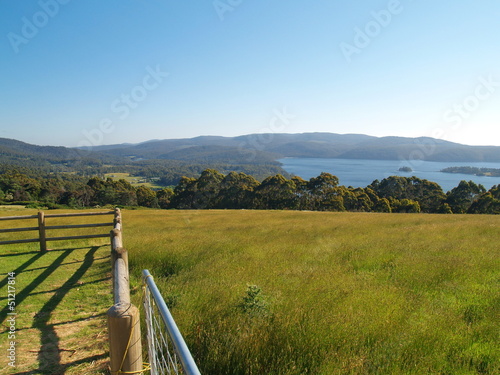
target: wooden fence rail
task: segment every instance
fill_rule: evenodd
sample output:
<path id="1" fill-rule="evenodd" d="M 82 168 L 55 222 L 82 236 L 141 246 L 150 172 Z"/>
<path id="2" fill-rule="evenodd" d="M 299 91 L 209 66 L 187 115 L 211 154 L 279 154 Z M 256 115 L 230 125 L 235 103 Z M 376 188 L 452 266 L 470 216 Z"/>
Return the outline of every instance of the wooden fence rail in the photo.
<path id="1" fill-rule="evenodd" d="M 72 240 L 82 239 L 101 238 L 109 237 L 109 233 L 73 236 L 47 237 L 47 230 L 77 229 L 84 228 L 90 228 L 110 226 L 116 223 L 116 217 L 120 217 L 119 209 L 112 211 L 79 213 L 53 214 L 46 214 L 41 211 L 36 215 L 15 216 L 5 217 L 0 217 L 0 221 L 15 220 L 38 219 L 38 225 L 32 227 L 0 229 L 0 233 L 7 233 L 31 231 L 38 231 L 38 237 L 30 239 L 22 239 L 16 240 L 0 241 L 0 245 L 40 242 L 40 251 L 47 251 L 47 242 L 51 241 Z M 74 217 L 89 216 L 100 216 L 102 215 L 115 215 L 115 219 L 113 223 L 82 224 L 64 225 L 56 225 L 50 226 L 46 225 L 46 218 L 53 218 Z"/>
<path id="2" fill-rule="evenodd" d="M 107 311 L 108 323 L 108 337 L 110 349 L 110 367 L 112 375 L 133 374 L 143 374 L 142 348 L 140 322 L 140 314 L 138 309 L 135 305 L 131 303 L 129 280 L 128 253 L 123 246 L 122 229 L 123 231 L 121 215 L 118 209 L 115 217 L 113 230 L 110 232 L 111 246 L 111 257 L 112 275 L 113 295 L 114 305 Z"/>
<path id="3" fill-rule="evenodd" d="M 47 251 L 47 242 L 52 241 L 97 238 L 106 237 L 110 238 L 111 248 L 111 264 L 114 305 L 108 311 L 108 336 L 110 348 L 110 366 L 112 375 L 143 374 L 142 349 L 140 323 L 140 314 L 138 308 L 131 303 L 130 295 L 128 259 L 128 252 L 123 246 L 122 232 L 123 228 L 122 223 L 121 212 L 118 208 L 113 211 L 81 213 L 57 214 L 51 214 L 47 215 L 41 211 L 36 215 L 0 217 L 0 221 L 13 220 L 38 219 L 38 226 L 34 227 L 0 229 L 0 233 L 6 233 L 30 231 L 38 231 L 38 238 L 0 241 L 0 245 L 39 242 L 41 251 Z M 115 215 L 112 223 L 58 225 L 46 226 L 46 218 L 55 218 L 85 216 L 111 215 Z M 46 230 L 53 230 L 89 228 L 104 227 L 113 226 L 112 230 L 105 234 L 98 234 L 58 237 L 47 237 Z"/>

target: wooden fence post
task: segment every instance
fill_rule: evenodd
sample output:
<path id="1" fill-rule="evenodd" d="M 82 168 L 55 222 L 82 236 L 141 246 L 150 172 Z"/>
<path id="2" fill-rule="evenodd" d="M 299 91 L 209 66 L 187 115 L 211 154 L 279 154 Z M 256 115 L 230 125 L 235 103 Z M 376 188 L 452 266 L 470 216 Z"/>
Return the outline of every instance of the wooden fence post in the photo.
<path id="1" fill-rule="evenodd" d="M 128 252 L 123 246 L 122 234 L 121 230 L 114 229 L 110 231 L 111 249 L 111 256 L 112 278 L 112 282 L 114 286 L 115 272 L 115 264 L 118 259 L 123 259 L 125 263 L 127 275 L 128 278 Z"/>
<path id="2" fill-rule="evenodd" d="M 119 208 L 115 208 L 114 221 L 114 228 L 116 229 L 120 229 L 118 230 L 123 231 L 123 228 L 121 215 L 121 211 Z"/>
<path id="3" fill-rule="evenodd" d="M 143 370 L 142 355 L 142 348 L 140 326 L 140 314 L 138 308 L 130 303 L 130 294 L 128 260 L 128 251 L 123 247 L 121 213 L 118 207 L 115 211 L 114 228 L 110 233 L 111 245 L 111 256 L 112 276 L 113 294 L 114 304 L 108 311 L 108 333 L 110 349 L 110 365 L 112 374 L 141 374 Z"/>
<path id="4" fill-rule="evenodd" d="M 110 350 L 110 362 L 111 374 L 119 374 L 130 373 L 141 374 L 143 369 L 139 311 L 137 307 L 129 303 L 121 303 L 113 305 L 108 311 L 108 331 Z"/>
<path id="5" fill-rule="evenodd" d="M 115 261 L 114 268 L 114 278 L 113 283 L 114 305 L 107 311 L 108 321 L 108 333 L 110 349 L 110 365 L 112 374 L 131 373 L 141 374 L 143 369 L 142 354 L 142 349 L 140 325 L 140 314 L 138 308 L 130 302 L 130 293 L 128 268 L 123 258 L 119 258 Z"/>
<path id="6" fill-rule="evenodd" d="M 38 223 L 39 237 L 40 251 L 43 252 L 47 251 L 46 237 L 45 220 L 45 215 L 43 211 L 39 211 L 38 214 Z"/>

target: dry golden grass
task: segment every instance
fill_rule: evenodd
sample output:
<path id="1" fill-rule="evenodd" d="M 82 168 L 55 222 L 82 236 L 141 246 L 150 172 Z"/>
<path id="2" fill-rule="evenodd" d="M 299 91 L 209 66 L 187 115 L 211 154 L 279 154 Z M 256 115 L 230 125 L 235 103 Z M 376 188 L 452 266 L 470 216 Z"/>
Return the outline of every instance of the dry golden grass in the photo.
<path id="1" fill-rule="evenodd" d="M 498 247 L 500 216 L 370 214 L 274 211 L 216 211 L 126 211 L 125 244 L 129 250 L 135 286 L 139 284 L 140 271 L 147 267 L 156 278 L 167 300 L 173 302 L 173 312 L 205 374 L 498 374 L 500 364 L 500 251 Z M 259 285 L 270 312 L 260 317 L 249 316 L 240 307 L 248 285 Z"/>
<path id="2" fill-rule="evenodd" d="M 152 272 L 204 375 L 217 374 L 500 374 L 500 252 L 498 245 L 500 217 L 469 215 L 377 214 L 278 211 L 191 211 L 125 210 L 124 215 L 124 242 L 129 251 L 134 303 L 141 305 L 140 272 L 146 268 Z M 19 308 L 26 312 L 20 327 L 26 328 L 23 353 L 30 364 L 24 371 L 33 371 L 39 362 L 36 351 L 40 349 L 40 327 L 52 327 L 44 334 L 60 336 L 59 349 L 78 350 L 82 363 L 68 368 L 67 373 L 98 374 L 103 373 L 106 359 L 100 358 L 95 362 L 84 360 L 106 352 L 102 321 L 96 316 L 110 307 L 108 247 L 100 248 L 90 256 L 88 247 L 77 254 L 74 250 L 60 260 L 60 265 L 27 295 Z M 64 252 L 52 252 L 49 258 L 34 259 L 34 253 L 2 258 L 2 273 L 27 263 L 19 282 L 21 290 L 32 283 L 45 267 L 56 264 Z M 81 266 L 86 257 L 94 262 L 82 278 L 83 286 L 71 288 L 55 306 L 47 302 Z M 59 354 L 59 364 L 80 361 L 78 354 L 64 351 Z M 52 309 L 49 316 L 35 318 L 32 314 L 44 307 Z M 259 285 L 261 292 L 249 299 L 249 285 Z M 0 248 L 0 256 L 14 250 L 7 246 Z M 96 352 L 90 344 L 95 340 L 101 343 Z M 29 250 L 36 250 L 37 245 L 27 245 Z M 77 319 L 95 316 L 88 321 Z"/>

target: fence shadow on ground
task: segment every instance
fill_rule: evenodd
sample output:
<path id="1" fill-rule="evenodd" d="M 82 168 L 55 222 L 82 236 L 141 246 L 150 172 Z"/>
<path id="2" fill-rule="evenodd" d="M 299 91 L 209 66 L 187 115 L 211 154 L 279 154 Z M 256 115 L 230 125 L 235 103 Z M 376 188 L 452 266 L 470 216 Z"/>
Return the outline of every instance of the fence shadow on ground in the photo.
<path id="1" fill-rule="evenodd" d="M 80 287 L 82 277 L 92 268 L 96 261 L 106 258 L 96 256 L 96 252 L 103 246 L 95 246 L 77 249 L 88 249 L 82 260 L 68 262 L 67 258 L 77 248 L 54 250 L 61 253 L 47 266 L 39 267 L 33 270 L 44 270 L 27 285 L 16 292 L 16 308 L 22 305 L 30 295 L 45 293 L 54 293 L 36 313 L 31 324 L 31 328 L 35 328 L 40 334 L 40 345 L 37 357 L 38 369 L 21 372 L 15 374 L 65 374 L 69 367 L 101 360 L 108 357 L 108 353 L 93 355 L 86 358 L 79 358 L 72 362 L 61 363 L 61 352 L 66 350 L 61 347 L 60 342 L 62 338 L 57 335 L 56 328 L 66 324 L 70 324 L 79 321 L 97 318 L 102 318 L 102 314 L 79 319 L 55 323 L 50 323 L 53 314 L 69 292 L 76 287 Z M 49 291 L 34 292 L 40 285 L 62 265 L 80 263 L 78 268 L 73 272 L 61 286 Z M 29 267 L 49 253 L 43 252 L 34 252 L 32 256 L 13 271 L 17 274 L 30 271 Z M 0 324 L 4 322 L 8 316 L 9 310 L 7 305 L 0 312 Z M 0 289 L 8 283 L 8 274 L 0 282 Z M 8 256 L 21 255 L 17 254 L 8 254 Z M 104 281 L 110 278 L 105 278 L 98 281 Z M 26 255 L 32 253 L 22 253 Z"/>
<path id="2" fill-rule="evenodd" d="M 16 307 L 20 306 L 25 299 L 50 275 L 57 270 L 58 267 L 63 263 L 64 259 L 70 255 L 73 250 L 71 249 L 66 249 L 56 258 L 52 264 L 51 264 L 39 275 L 28 285 L 20 291 L 16 293 Z M 37 252 L 39 253 L 35 255 L 14 271 L 16 275 L 17 275 L 27 268 L 27 267 L 43 257 L 46 253 Z M 9 307 L 7 304 L 0 312 L 0 324 L 4 322 L 9 312 Z M 0 285 L 5 286 L 8 281 L 7 275 Z"/>
<path id="3" fill-rule="evenodd" d="M 61 349 L 59 345 L 60 339 L 57 334 L 54 325 L 49 324 L 50 319 L 53 312 L 61 302 L 65 296 L 76 284 L 91 267 L 94 262 L 94 256 L 99 247 L 91 247 L 86 254 L 83 262 L 73 275 L 57 290 L 41 309 L 39 314 L 35 315 L 33 327 L 38 329 L 41 334 L 41 347 L 38 356 L 39 368 L 43 373 L 54 374 L 64 373 L 64 367 L 61 363 L 61 359 L 60 355 Z"/>
<path id="4" fill-rule="evenodd" d="M 59 366 L 59 372 L 47 372 L 39 369 L 35 370 L 14 373 L 13 375 L 25 375 L 46 374 L 52 374 L 54 375 L 65 374 L 65 372 L 68 368 L 82 364 L 88 363 L 92 363 L 92 362 L 101 360 L 109 357 L 109 353 L 107 353 L 91 356 L 77 360 L 73 362 L 67 363 Z"/>
<path id="5" fill-rule="evenodd" d="M 21 256 L 32 254 L 44 254 L 38 250 L 32 250 L 34 251 L 20 252 L 15 252 L 7 254 L 0 254 L 0 258 L 10 257 Z M 55 249 L 51 249 L 49 250 L 51 253 L 69 250 L 76 250 L 87 249 L 88 247 L 87 245 L 86 247 L 70 248 Z"/>
<path id="6" fill-rule="evenodd" d="M 38 251 L 33 253 L 33 257 L 32 257 L 13 271 L 16 275 L 20 273 L 41 258 L 44 254 Z M 7 284 L 9 279 L 7 274 L 2 274 L 6 276 L 0 281 L 0 290 L 4 288 Z M 7 310 L 7 309 L 4 309 L 5 311 L 2 310 L 0 313 L 0 325 L 4 320 L 6 316 Z M 11 256 L 18 255 L 18 256 L 30 254 L 32 253 L 15 253 L 13 254 L 8 254 L 8 256 Z M 4 255 L 0 256 L 1 257 Z"/>

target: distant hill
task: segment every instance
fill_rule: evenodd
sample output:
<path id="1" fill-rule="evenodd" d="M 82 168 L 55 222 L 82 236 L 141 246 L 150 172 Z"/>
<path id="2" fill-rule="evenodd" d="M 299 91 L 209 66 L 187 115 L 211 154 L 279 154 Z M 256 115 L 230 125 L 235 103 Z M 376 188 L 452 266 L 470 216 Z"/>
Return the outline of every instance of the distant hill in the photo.
<path id="1" fill-rule="evenodd" d="M 53 159 L 71 159 L 78 156 L 80 152 L 74 149 L 64 147 L 44 146 L 37 146 L 12 139 L 0 138 L 0 153 L 3 157 L 7 155 L 13 157 L 17 156 L 32 157 L 41 157 Z"/>
<path id="2" fill-rule="evenodd" d="M 153 166 L 157 171 L 159 166 L 177 170 L 180 175 L 188 170 L 199 171 L 205 168 L 216 168 L 227 171 L 233 170 L 257 173 L 261 178 L 270 173 L 286 173 L 280 166 L 278 159 L 286 157 L 405 160 L 418 158 L 429 161 L 452 162 L 500 162 L 500 147 L 490 146 L 469 146 L 431 138 L 377 137 L 359 134 L 309 133 L 300 134 L 253 134 L 234 137 L 208 136 L 180 139 L 153 140 L 136 144 L 121 144 L 97 146 L 90 151 L 64 147 L 38 146 L 11 139 L 0 138 L 0 164 L 36 168 L 48 172 L 78 172 L 93 173 L 97 171 L 104 172 L 112 167 L 115 172 L 117 166 L 121 166 L 124 172 Z"/>
<path id="3" fill-rule="evenodd" d="M 6 165 L 18 167 L 24 167 L 42 169 L 46 172 L 57 172 L 72 171 L 76 168 L 95 166 L 105 163 L 114 164 L 119 162 L 119 158 L 113 155 L 96 152 L 89 152 L 82 150 L 64 147 L 44 146 L 38 146 L 11 139 L 0 138 L 0 163 Z"/>
<path id="4" fill-rule="evenodd" d="M 182 176 L 197 177 L 204 169 L 211 168 L 227 173 L 231 171 L 247 173 L 261 180 L 271 175 L 279 174 L 288 175 L 276 160 L 280 155 L 262 151 L 256 152 L 238 146 L 238 142 L 234 141 L 231 146 L 226 146 L 217 139 L 222 137 L 202 137 L 202 139 L 161 141 L 151 141 L 134 145 L 129 144 L 98 146 L 91 150 L 74 148 L 46 146 L 38 146 L 11 139 L 0 138 L 0 173 L 14 169 L 30 175 L 41 175 L 45 176 L 62 173 L 67 177 L 71 175 L 84 176 L 103 176 L 107 173 L 116 172 L 131 173 L 136 176 L 143 176 L 149 178 L 162 178 L 163 185 L 176 185 Z"/>
<path id="5" fill-rule="evenodd" d="M 500 147 L 492 146 L 471 146 L 425 137 L 416 138 L 394 137 L 376 137 L 358 134 L 312 133 L 300 134 L 255 134 L 233 137 L 204 136 L 186 139 L 178 139 L 156 140 L 133 145 L 126 145 L 98 146 L 95 150 L 111 155 L 123 157 L 147 159 L 168 158 L 183 160 L 193 160 L 228 161 L 242 163 L 255 163 L 270 162 L 283 157 L 368 159 L 388 160 L 421 159 L 429 161 L 452 162 L 500 162 Z"/>

